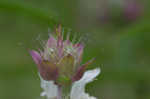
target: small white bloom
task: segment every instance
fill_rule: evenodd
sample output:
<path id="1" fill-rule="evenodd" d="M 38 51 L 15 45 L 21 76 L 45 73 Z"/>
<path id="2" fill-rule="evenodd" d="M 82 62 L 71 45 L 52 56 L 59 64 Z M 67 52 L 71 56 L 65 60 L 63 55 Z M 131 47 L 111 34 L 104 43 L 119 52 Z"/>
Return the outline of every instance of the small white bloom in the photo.
<path id="1" fill-rule="evenodd" d="M 88 72 L 85 72 L 83 76 L 80 80 L 73 83 L 70 95 L 70 99 L 97 99 L 96 97 L 90 96 L 88 95 L 90 94 L 85 93 L 85 85 L 90 82 L 92 82 L 95 78 L 97 76 L 100 74 L 100 70 L 98 67 L 97 69 L 86 71 Z M 53 81 L 46 81 L 41 78 L 41 86 L 43 89 L 44 90 L 41 94 L 41 96 L 47 96 L 48 99 L 56 99 L 57 95 L 57 85 L 55 85 Z"/>
<path id="2" fill-rule="evenodd" d="M 94 97 L 89 96 L 86 92 L 85 94 L 85 85 L 90 82 L 94 80 L 95 77 L 99 75 L 100 71 L 100 70 L 98 67 L 97 69 L 91 70 L 88 71 L 84 73 L 83 77 L 78 81 L 77 81 L 73 84 L 70 97 L 72 98 L 70 99 L 97 99 Z"/>
<path id="3" fill-rule="evenodd" d="M 55 99 L 55 98 L 57 95 L 57 85 L 55 85 L 53 81 L 49 81 L 43 80 L 40 76 L 41 80 L 41 86 L 43 89 L 43 93 L 42 91 L 41 96 L 45 96 L 49 99 Z"/>

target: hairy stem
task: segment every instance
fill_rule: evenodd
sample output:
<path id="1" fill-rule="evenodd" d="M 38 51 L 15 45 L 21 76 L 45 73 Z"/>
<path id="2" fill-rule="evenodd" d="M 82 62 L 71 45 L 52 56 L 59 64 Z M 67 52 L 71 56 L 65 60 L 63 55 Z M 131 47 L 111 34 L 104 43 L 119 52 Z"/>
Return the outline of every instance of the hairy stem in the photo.
<path id="1" fill-rule="evenodd" d="M 59 84 L 58 86 L 58 92 L 57 99 L 62 99 L 62 88 Z"/>

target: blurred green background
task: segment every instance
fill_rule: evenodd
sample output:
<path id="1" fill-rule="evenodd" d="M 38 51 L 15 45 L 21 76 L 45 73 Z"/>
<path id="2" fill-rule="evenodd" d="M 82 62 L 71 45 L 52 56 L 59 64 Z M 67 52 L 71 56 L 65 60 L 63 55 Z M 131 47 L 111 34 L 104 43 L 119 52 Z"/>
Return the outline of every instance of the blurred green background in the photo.
<path id="1" fill-rule="evenodd" d="M 89 68 L 101 67 L 102 72 L 98 79 L 91 83 L 87 87 L 87 91 L 92 95 L 98 97 L 98 99 L 150 99 L 150 11 L 149 13 L 150 5 L 150 0 L 82 0 L 0 0 L 0 99 L 42 99 L 39 94 L 42 90 L 40 87 L 40 81 L 37 73 L 37 69 L 28 51 L 30 49 L 37 49 L 39 44 L 41 40 L 46 40 L 48 37 L 48 27 L 52 32 L 57 23 L 61 23 L 65 27 L 67 32 L 71 31 L 72 35 L 77 35 L 77 37 L 81 36 L 82 40 L 85 44 L 85 50 L 84 54 L 83 63 L 93 57 L 96 57 L 96 62 Z"/>

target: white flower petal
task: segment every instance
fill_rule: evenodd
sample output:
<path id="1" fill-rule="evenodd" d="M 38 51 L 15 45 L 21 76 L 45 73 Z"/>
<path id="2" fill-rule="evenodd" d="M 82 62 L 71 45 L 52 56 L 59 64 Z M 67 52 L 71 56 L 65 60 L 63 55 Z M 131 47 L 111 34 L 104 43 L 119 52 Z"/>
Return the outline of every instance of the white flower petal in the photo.
<path id="1" fill-rule="evenodd" d="M 41 80 L 41 86 L 43 89 L 43 93 L 42 91 L 41 96 L 45 96 L 49 99 L 54 99 L 57 95 L 57 87 L 54 83 L 53 81 L 47 81 L 43 80 L 40 76 Z"/>
<path id="2" fill-rule="evenodd" d="M 96 97 L 90 96 L 88 95 L 90 94 L 84 93 L 82 95 L 81 94 L 79 99 L 98 99 Z"/>
<path id="3" fill-rule="evenodd" d="M 97 99 L 95 97 L 91 97 L 86 93 L 85 92 L 85 85 L 90 82 L 94 80 L 94 78 L 100 74 L 100 70 L 98 67 L 97 69 L 91 70 L 88 71 L 84 73 L 83 77 L 78 81 L 77 81 L 73 84 L 70 96 L 71 96 L 71 99 Z"/>

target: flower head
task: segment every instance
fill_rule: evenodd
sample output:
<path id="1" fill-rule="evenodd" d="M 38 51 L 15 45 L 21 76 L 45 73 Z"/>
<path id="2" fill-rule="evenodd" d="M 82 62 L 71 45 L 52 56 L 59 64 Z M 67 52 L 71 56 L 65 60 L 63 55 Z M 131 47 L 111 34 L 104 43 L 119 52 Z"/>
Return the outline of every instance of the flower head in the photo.
<path id="1" fill-rule="evenodd" d="M 100 73 L 100 69 L 96 69 L 89 71 L 85 72 L 87 66 L 93 62 L 93 59 L 84 64 L 81 65 L 82 55 L 84 46 L 80 43 L 75 43 L 75 44 L 69 40 L 69 35 L 65 40 L 61 32 L 61 27 L 59 26 L 56 30 L 55 35 L 51 35 L 49 38 L 47 42 L 44 46 L 43 51 L 41 50 L 38 52 L 34 50 L 31 50 L 30 53 L 38 68 L 41 80 L 41 86 L 44 90 L 42 94 L 40 95 L 45 96 L 47 96 L 48 99 L 97 99 L 94 97 L 92 97 L 85 93 L 85 85 L 90 82 L 93 81 L 96 76 Z M 68 91 L 66 96 L 66 92 L 64 92 L 64 96 L 62 91 L 64 87 L 66 90 L 68 86 L 69 90 L 69 93 Z M 71 88 L 71 93 L 70 90 L 70 86 Z"/>
<path id="2" fill-rule="evenodd" d="M 62 84 L 70 83 L 75 81 L 80 80 L 86 68 L 93 60 L 91 60 L 85 64 L 81 65 L 81 62 L 84 45 L 80 43 L 72 43 L 69 39 L 69 35 L 64 41 L 63 36 L 61 30 L 61 26 L 59 26 L 56 30 L 55 35 L 51 35 L 48 40 L 44 47 L 43 51 L 40 50 L 39 52 L 32 50 L 30 53 L 33 59 L 37 65 L 39 72 L 42 78 L 47 81 L 52 80 L 57 84 L 64 85 Z"/>

